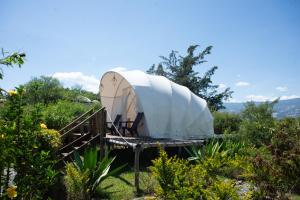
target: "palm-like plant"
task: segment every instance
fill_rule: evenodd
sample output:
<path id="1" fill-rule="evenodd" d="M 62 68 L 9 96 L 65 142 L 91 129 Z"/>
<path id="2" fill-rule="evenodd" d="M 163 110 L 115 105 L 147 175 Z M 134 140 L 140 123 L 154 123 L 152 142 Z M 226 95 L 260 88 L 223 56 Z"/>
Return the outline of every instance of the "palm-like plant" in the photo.
<path id="1" fill-rule="evenodd" d="M 198 163 L 202 163 L 204 159 L 211 158 L 213 159 L 217 157 L 224 158 L 227 156 L 228 152 L 228 150 L 224 150 L 222 149 L 223 143 L 219 143 L 218 141 L 210 141 L 204 148 L 193 146 L 190 149 L 186 148 L 185 148 L 188 153 L 191 156 L 187 159 L 190 161 L 194 161 Z"/>
<path id="2" fill-rule="evenodd" d="M 109 153 L 107 150 L 104 157 L 101 161 L 99 158 L 99 151 L 95 148 L 88 148 L 84 153 L 83 159 L 78 152 L 74 152 L 74 161 L 73 163 L 80 175 L 83 177 L 82 182 L 86 198 L 87 200 L 91 197 L 95 196 L 96 190 L 100 183 L 110 176 L 116 176 L 118 173 L 126 164 L 118 167 L 112 170 L 110 170 L 112 164 L 116 157 L 109 157 Z"/>

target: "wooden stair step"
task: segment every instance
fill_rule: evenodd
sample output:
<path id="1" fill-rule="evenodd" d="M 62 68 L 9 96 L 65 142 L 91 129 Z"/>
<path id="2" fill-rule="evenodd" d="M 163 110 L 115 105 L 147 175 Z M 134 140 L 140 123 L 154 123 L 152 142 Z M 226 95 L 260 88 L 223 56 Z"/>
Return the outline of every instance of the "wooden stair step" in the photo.
<path id="1" fill-rule="evenodd" d="M 82 133 L 74 132 L 76 133 L 72 133 L 72 135 L 81 136 L 86 134 L 88 133 Z"/>
<path id="2" fill-rule="evenodd" d="M 91 135 L 90 133 L 87 133 L 83 135 L 70 142 L 66 144 L 62 147 L 60 148 L 59 152 L 63 152 L 67 151 L 72 150 L 73 147 L 79 145 L 80 145 L 81 141 L 86 140 L 88 140 Z"/>
<path id="3" fill-rule="evenodd" d="M 72 152 L 67 152 L 69 153 L 61 153 L 62 156 L 65 157 L 69 156 L 71 153 Z"/>

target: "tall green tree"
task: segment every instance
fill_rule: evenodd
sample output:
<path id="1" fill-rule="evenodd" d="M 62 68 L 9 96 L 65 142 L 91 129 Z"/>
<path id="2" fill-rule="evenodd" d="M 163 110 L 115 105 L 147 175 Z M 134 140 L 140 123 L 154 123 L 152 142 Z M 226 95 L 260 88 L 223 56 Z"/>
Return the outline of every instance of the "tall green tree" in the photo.
<path id="1" fill-rule="evenodd" d="M 39 103 L 48 104 L 53 102 L 57 102 L 57 100 L 61 99 L 63 95 L 62 93 L 63 87 L 59 80 L 51 77 L 42 76 L 39 78 L 34 78 L 23 86 L 25 86 L 26 93 L 25 96 L 27 103 L 34 104 Z"/>
<path id="2" fill-rule="evenodd" d="M 168 57 L 160 56 L 163 61 L 156 66 L 154 65 L 146 72 L 150 74 L 160 75 L 164 76 L 173 81 L 190 89 L 194 93 L 208 102 L 209 107 L 213 110 L 217 110 L 225 108 L 223 102 L 231 97 L 233 91 L 227 88 L 221 92 L 218 91 L 218 85 L 213 84 L 211 79 L 218 67 L 216 65 L 210 69 L 202 76 L 198 75 L 200 74 L 194 70 L 194 67 L 197 67 L 206 62 L 205 56 L 211 53 L 212 46 L 208 46 L 203 50 L 197 53 L 196 54 L 196 50 L 200 45 L 191 45 L 187 50 L 187 55 L 183 56 L 179 55 L 177 51 L 172 50 Z"/>

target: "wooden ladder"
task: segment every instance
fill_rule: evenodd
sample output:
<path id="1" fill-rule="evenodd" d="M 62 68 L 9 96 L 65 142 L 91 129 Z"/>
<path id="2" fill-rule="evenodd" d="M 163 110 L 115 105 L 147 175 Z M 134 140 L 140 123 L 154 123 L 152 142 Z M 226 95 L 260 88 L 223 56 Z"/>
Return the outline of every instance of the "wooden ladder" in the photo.
<path id="1" fill-rule="evenodd" d="M 57 151 L 57 154 L 59 161 L 57 164 L 57 168 L 60 168 L 64 166 L 66 162 L 72 160 L 72 156 L 75 151 L 81 153 L 88 147 L 92 145 L 100 145 L 100 159 L 104 154 L 104 147 L 103 137 L 105 137 L 106 127 L 106 112 L 105 107 L 97 110 L 91 109 L 74 120 L 66 126 L 59 131 L 61 134 L 62 147 Z"/>

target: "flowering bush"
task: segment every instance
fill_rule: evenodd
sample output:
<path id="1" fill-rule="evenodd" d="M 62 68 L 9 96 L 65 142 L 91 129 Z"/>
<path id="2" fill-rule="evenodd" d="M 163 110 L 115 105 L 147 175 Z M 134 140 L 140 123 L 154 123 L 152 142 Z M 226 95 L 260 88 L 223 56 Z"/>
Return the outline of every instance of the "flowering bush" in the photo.
<path id="1" fill-rule="evenodd" d="M 41 115 L 37 106 L 29 112 L 24 112 L 24 105 L 23 96 L 25 92 L 24 88 L 20 87 L 13 91 L 9 91 L 7 94 L 7 100 L 1 108 L 0 113 L 0 131 L 1 135 L 0 140 L 1 145 L 0 146 L 1 153 L 0 158 L 0 166 L 1 174 L 6 174 L 6 179 L 4 182 L 0 182 L 1 186 L 4 187 L 6 192 L 3 197 L 11 199 L 17 197 L 21 199 L 43 199 L 49 187 L 53 182 L 56 175 L 57 174 L 53 168 L 55 161 L 55 151 L 59 146 L 60 144 L 58 132 L 54 130 L 48 130 L 46 125 L 41 123 Z M 16 172 L 14 180 L 12 180 L 10 172 Z"/>

